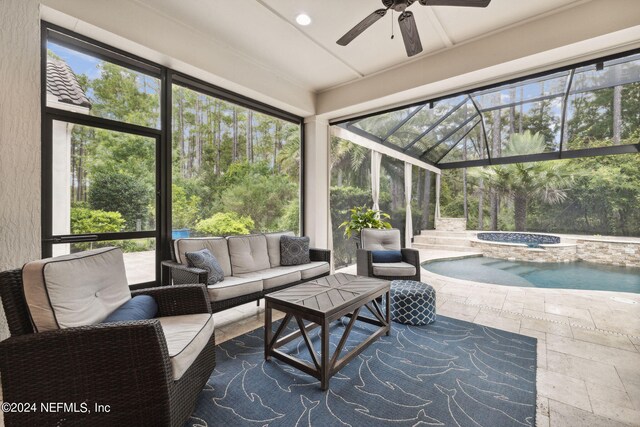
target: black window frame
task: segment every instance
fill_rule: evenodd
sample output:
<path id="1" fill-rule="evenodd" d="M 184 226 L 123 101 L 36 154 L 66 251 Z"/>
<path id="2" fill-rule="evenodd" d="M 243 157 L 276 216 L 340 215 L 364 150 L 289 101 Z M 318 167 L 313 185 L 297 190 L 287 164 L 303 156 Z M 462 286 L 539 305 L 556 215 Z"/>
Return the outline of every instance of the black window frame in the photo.
<path id="1" fill-rule="evenodd" d="M 299 125 L 300 129 L 300 170 L 299 174 L 300 222 L 300 234 L 304 235 L 305 225 L 304 221 L 305 189 L 304 184 L 305 156 L 305 136 L 304 121 L 302 117 L 177 71 L 43 20 L 41 26 L 41 189 L 41 254 L 43 258 L 52 256 L 52 244 L 144 238 L 156 238 L 156 281 L 130 285 L 134 289 L 157 286 L 164 282 L 161 276 L 161 261 L 171 259 L 172 221 L 172 143 L 171 139 L 172 101 L 172 87 L 174 83 L 237 105 Z M 153 138 L 156 142 L 156 229 L 151 231 L 112 233 L 97 233 L 85 235 L 52 236 L 52 189 L 51 185 L 52 167 L 52 128 L 54 120 Z M 48 107 L 46 101 L 46 86 L 47 46 L 48 40 L 75 50 L 160 79 L 160 128 L 154 128 Z"/>

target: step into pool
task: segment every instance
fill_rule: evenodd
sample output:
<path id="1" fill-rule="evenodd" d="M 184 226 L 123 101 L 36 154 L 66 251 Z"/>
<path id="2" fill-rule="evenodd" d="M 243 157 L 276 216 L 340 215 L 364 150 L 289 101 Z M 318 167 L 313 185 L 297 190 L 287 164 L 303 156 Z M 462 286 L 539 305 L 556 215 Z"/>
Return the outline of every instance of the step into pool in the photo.
<path id="1" fill-rule="evenodd" d="M 569 263 L 536 263 L 516 261 L 509 261 L 485 257 L 475 257 L 455 260 L 447 260 L 427 262 L 421 265 L 427 270 L 440 275 L 461 279 L 492 284 L 525 287 L 596 290 L 640 293 L 640 268 L 612 266 L 581 261 Z"/>

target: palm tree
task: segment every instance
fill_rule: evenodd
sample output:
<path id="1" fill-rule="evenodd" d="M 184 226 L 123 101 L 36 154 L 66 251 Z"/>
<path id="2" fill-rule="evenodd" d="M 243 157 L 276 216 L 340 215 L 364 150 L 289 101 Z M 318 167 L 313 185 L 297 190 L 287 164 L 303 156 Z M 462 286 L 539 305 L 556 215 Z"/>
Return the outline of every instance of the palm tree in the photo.
<path id="1" fill-rule="evenodd" d="M 527 206 L 530 199 L 539 198 L 548 203 L 553 204 L 561 202 L 567 197 L 564 189 L 571 179 L 565 165 L 559 162 L 531 162 L 529 163 L 517 163 L 506 165 L 489 167 L 481 171 L 480 175 L 494 188 L 500 193 L 513 199 L 514 205 L 514 218 L 516 231 L 526 231 Z M 503 156 L 515 156 L 539 153 L 543 152 L 546 146 L 543 136 L 538 133 L 533 134 L 529 131 L 512 135 L 503 152 Z"/>

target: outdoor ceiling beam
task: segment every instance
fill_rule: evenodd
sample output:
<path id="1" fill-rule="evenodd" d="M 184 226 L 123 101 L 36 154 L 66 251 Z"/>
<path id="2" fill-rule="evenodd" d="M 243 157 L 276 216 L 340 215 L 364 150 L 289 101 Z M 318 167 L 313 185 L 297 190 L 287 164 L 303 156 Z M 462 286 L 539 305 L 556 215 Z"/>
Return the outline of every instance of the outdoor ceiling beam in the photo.
<path id="1" fill-rule="evenodd" d="M 404 119 L 397 124 L 397 125 L 393 127 L 391 131 L 387 133 L 387 135 L 382 140 L 386 141 L 397 131 L 412 118 L 425 107 L 426 103 L 417 108 L 412 112 Z"/>
<path id="2" fill-rule="evenodd" d="M 476 113 L 463 122 L 463 123 L 448 133 L 439 140 L 433 145 L 422 153 L 420 156 L 421 159 L 427 154 L 448 139 L 478 116 L 480 114 Z"/>
<path id="3" fill-rule="evenodd" d="M 569 95 L 575 73 L 575 69 L 572 69 L 570 73 L 569 77 L 567 81 L 565 93 L 563 98 L 563 102 L 561 116 L 560 140 L 559 149 L 560 156 L 562 156 L 564 139 L 565 139 L 566 119 L 568 100 Z"/>
<path id="4" fill-rule="evenodd" d="M 482 122 L 482 118 L 481 116 L 479 120 L 468 130 L 441 156 L 435 163 L 437 164 L 449 154 L 452 150 L 454 148 L 478 125 L 478 123 Z"/>
<path id="5" fill-rule="evenodd" d="M 384 145 L 353 132 L 345 127 L 344 125 L 335 125 L 331 127 L 331 132 L 333 136 L 344 139 L 361 146 L 408 163 L 433 172 L 437 174 L 441 173 L 440 169 L 429 162 L 421 160 L 402 152 L 398 147 L 394 148 Z"/>
<path id="6" fill-rule="evenodd" d="M 466 97 L 464 100 L 455 106 L 442 117 L 439 119 L 417 137 L 404 147 L 403 146 L 403 151 L 406 152 L 425 136 L 446 119 L 458 109 L 464 105 L 467 101 Z"/>
<path id="7" fill-rule="evenodd" d="M 468 96 L 476 110 L 480 116 L 481 125 L 484 138 L 486 152 L 487 154 L 487 158 L 490 164 L 491 164 L 491 153 L 489 149 L 488 143 L 488 139 L 484 121 L 484 117 L 477 104 L 473 98 L 469 94 Z"/>
<path id="8" fill-rule="evenodd" d="M 636 154 L 640 153 L 640 144 L 636 144 L 602 147 L 590 148 L 566 151 L 562 153 L 562 159 L 580 158 L 610 155 L 627 154 Z M 493 158 L 493 165 L 533 162 L 551 160 L 560 160 L 560 152 L 555 151 L 553 152 L 541 153 L 526 155 L 497 158 Z M 468 161 L 444 163 L 436 165 L 442 170 L 451 169 L 458 169 L 470 167 L 489 166 L 489 162 L 485 159 Z"/>

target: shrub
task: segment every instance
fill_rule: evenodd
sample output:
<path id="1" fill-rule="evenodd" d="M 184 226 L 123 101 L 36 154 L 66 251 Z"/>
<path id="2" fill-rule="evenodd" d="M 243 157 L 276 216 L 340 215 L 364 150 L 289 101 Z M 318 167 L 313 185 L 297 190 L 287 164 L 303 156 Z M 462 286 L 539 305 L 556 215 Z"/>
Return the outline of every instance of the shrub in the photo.
<path id="1" fill-rule="evenodd" d="M 119 212 L 109 212 L 101 210 L 95 210 L 79 207 L 75 207 L 71 209 L 71 234 L 78 234 L 121 232 L 126 222 Z"/>
<path id="2" fill-rule="evenodd" d="M 234 212 L 220 212 L 207 219 L 199 221 L 194 228 L 198 233 L 211 236 L 215 236 L 238 235 L 249 234 L 254 227 L 254 221 L 248 216 L 240 216 Z"/>
<path id="3" fill-rule="evenodd" d="M 128 175 L 116 173 L 101 173 L 93 177 L 88 193 L 89 203 L 91 209 L 107 211 L 116 211 L 120 213 L 126 222 L 126 227 L 127 231 L 136 230 L 136 224 L 138 220 L 144 220 L 149 218 L 148 211 L 148 207 L 151 201 L 150 193 L 152 194 L 144 183 L 134 177 Z"/>

